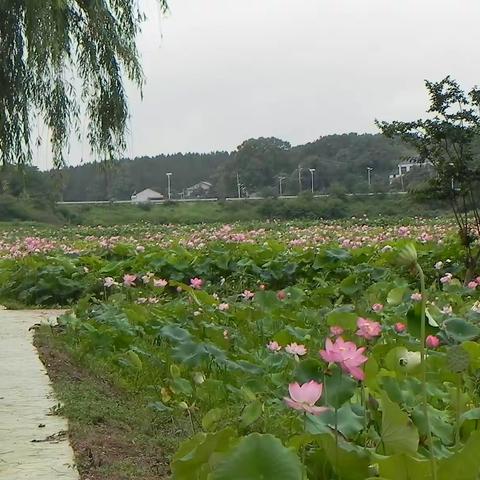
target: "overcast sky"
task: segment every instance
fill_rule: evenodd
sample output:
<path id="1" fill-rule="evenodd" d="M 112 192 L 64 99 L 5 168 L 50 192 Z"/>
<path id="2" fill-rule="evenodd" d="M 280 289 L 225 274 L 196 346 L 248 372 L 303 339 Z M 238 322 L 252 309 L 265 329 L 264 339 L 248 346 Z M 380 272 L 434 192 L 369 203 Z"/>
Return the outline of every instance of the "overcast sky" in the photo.
<path id="1" fill-rule="evenodd" d="M 480 2 L 476 0 L 170 0 L 170 13 L 161 20 L 155 0 L 139 0 L 144 6 L 148 19 L 139 42 L 147 82 L 142 102 L 134 89 L 129 88 L 132 116 L 127 157 L 193 151 L 232 150 L 248 137 L 275 136 L 297 145 L 328 134 L 350 132 L 375 132 L 374 119 L 413 119 L 422 115 L 427 105 L 423 79 L 438 80 L 449 73 L 467 88 L 480 83 L 479 55 L 480 39 Z M 89 159 L 88 144 L 73 144 L 68 161 L 70 165 Z M 50 155 L 43 145 L 36 153 L 36 163 L 42 168 L 48 168 Z"/>

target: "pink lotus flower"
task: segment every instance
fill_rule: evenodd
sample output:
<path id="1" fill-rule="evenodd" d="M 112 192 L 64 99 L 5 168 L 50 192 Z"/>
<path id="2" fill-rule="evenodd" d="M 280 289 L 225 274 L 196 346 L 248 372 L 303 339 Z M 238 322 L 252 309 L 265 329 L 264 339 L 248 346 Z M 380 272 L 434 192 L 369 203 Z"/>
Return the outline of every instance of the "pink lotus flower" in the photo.
<path id="1" fill-rule="evenodd" d="M 270 341 L 267 345 L 267 349 L 273 352 L 276 352 L 281 350 L 282 348 L 282 346 L 277 343 L 279 342 L 274 341 Z"/>
<path id="2" fill-rule="evenodd" d="M 248 290 L 244 290 L 244 291 L 241 295 L 244 299 L 248 300 L 253 298 L 255 295 L 256 294 Z"/>
<path id="3" fill-rule="evenodd" d="M 344 371 L 348 373 L 357 380 L 364 380 L 364 372 L 359 367 L 369 359 L 363 355 L 365 347 L 358 348 L 353 342 L 345 342 L 342 337 L 338 337 L 333 343 L 328 337 L 326 340 L 326 349 L 320 351 L 320 355 L 325 362 L 332 363 L 338 363 Z"/>
<path id="4" fill-rule="evenodd" d="M 440 278 L 440 282 L 443 284 L 447 284 L 451 283 L 453 276 L 451 273 L 447 273 L 442 277 Z"/>
<path id="5" fill-rule="evenodd" d="M 440 345 L 440 339 L 436 336 L 432 335 L 428 335 L 426 339 L 426 346 L 433 349 L 438 348 Z"/>
<path id="6" fill-rule="evenodd" d="M 225 311 L 229 309 L 229 304 L 227 303 L 221 303 L 218 305 L 218 309 L 221 311 Z"/>
<path id="7" fill-rule="evenodd" d="M 135 286 L 135 282 L 137 278 L 137 276 L 133 274 L 125 274 L 123 277 L 123 285 L 127 287 L 130 287 Z"/>
<path id="8" fill-rule="evenodd" d="M 411 295 L 410 297 L 412 301 L 414 301 L 418 302 L 422 300 L 422 295 L 423 294 L 416 292 L 412 294 Z"/>
<path id="9" fill-rule="evenodd" d="M 163 288 L 167 286 L 168 285 L 168 281 L 164 279 L 154 279 L 153 283 L 154 287 L 161 288 Z"/>
<path id="10" fill-rule="evenodd" d="M 281 301 L 285 300 L 287 296 L 286 292 L 283 290 L 281 290 L 277 292 L 277 299 Z"/>
<path id="11" fill-rule="evenodd" d="M 342 335 L 344 331 L 344 330 L 342 327 L 338 326 L 332 326 L 331 325 L 330 330 L 331 335 L 336 336 Z"/>
<path id="12" fill-rule="evenodd" d="M 468 283 L 467 287 L 470 289 L 475 290 L 477 287 L 477 283 L 476 281 L 472 281 Z"/>
<path id="13" fill-rule="evenodd" d="M 357 320 L 357 325 L 358 329 L 356 333 L 357 335 L 366 339 L 371 340 L 376 337 L 380 336 L 382 328 L 380 323 L 367 319 L 360 317 Z"/>
<path id="14" fill-rule="evenodd" d="M 104 287 L 109 288 L 118 284 L 117 283 L 112 277 L 105 277 L 103 283 Z"/>
<path id="15" fill-rule="evenodd" d="M 395 323 L 394 328 L 397 333 L 401 333 L 405 332 L 407 327 L 404 323 L 400 322 L 396 322 L 398 323 Z"/>
<path id="16" fill-rule="evenodd" d="M 290 397 L 284 397 L 284 401 L 289 407 L 300 411 L 304 411 L 313 415 L 319 415 L 328 410 L 328 408 L 316 406 L 315 404 L 321 397 L 323 390 L 323 384 L 311 380 L 310 382 L 299 385 L 299 383 L 295 383 L 289 384 L 289 391 Z"/>
<path id="17" fill-rule="evenodd" d="M 285 347 L 285 351 L 290 354 L 298 356 L 302 356 L 306 354 L 308 352 L 307 351 L 306 347 L 302 344 L 298 344 L 294 342 Z"/>
<path id="18" fill-rule="evenodd" d="M 377 303 L 376 303 L 371 306 L 373 307 L 371 307 L 374 312 L 378 313 L 382 311 L 384 307 L 383 304 Z"/>
<path id="19" fill-rule="evenodd" d="M 190 286 L 195 289 L 201 289 L 204 283 L 202 279 L 195 277 L 190 280 Z"/>

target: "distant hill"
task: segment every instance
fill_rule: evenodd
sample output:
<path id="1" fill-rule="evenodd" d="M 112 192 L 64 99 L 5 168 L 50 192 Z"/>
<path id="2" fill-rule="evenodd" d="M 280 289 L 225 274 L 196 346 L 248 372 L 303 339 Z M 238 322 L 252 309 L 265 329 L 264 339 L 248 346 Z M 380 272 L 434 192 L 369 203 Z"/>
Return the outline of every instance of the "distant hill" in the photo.
<path id="1" fill-rule="evenodd" d="M 97 162 L 63 169 L 63 198 L 70 201 L 116 199 L 129 199 L 132 192 L 150 188 L 165 194 L 167 187 L 166 172 L 172 172 L 172 190 L 176 196 L 184 189 L 203 180 L 213 183 L 211 195 L 232 196 L 237 195 L 237 173 L 244 192 L 272 195 L 278 191 L 278 176 L 285 177 L 283 181 L 284 193 L 296 194 L 299 189 L 298 165 L 301 167 L 300 176 L 301 189 L 308 191 L 311 187 L 311 172 L 307 169 L 314 168 L 314 187 L 316 191 L 327 191 L 333 188 L 340 188 L 349 191 L 363 191 L 367 189 L 367 167 L 372 168 L 372 181 L 376 190 L 387 189 L 389 175 L 401 159 L 414 153 L 403 145 L 379 135 L 351 133 L 325 136 L 304 145 L 291 146 L 288 142 L 275 138 L 248 139 L 233 152 L 189 153 L 119 160 L 107 171 Z"/>

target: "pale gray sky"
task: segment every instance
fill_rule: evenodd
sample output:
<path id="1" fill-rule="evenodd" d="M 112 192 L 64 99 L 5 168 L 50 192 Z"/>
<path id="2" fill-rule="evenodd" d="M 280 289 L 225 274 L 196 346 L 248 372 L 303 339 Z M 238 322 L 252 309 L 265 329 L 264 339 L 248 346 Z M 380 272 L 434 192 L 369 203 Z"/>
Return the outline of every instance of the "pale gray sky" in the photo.
<path id="1" fill-rule="evenodd" d="M 155 0 L 140 0 L 149 18 L 139 42 L 147 81 L 142 102 L 133 89 L 129 89 L 132 117 L 128 156 L 193 151 L 232 150 L 246 138 L 274 135 L 298 145 L 327 134 L 350 132 L 375 132 L 374 119 L 413 119 L 422 115 L 427 104 L 423 79 L 438 80 L 449 73 L 467 87 L 480 83 L 478 52 L 480 45 L 480 2 L 476 0 L 170 0 L 171 13 L 160 20 Z M 89 160 L 87 141 L 83 145 L 73 144 L 68 162 L 77 165 L 82 157 Z M 49 154 L 45 145 L 36 154 L 36 163 L 42 168 L 49 166 Z"/>

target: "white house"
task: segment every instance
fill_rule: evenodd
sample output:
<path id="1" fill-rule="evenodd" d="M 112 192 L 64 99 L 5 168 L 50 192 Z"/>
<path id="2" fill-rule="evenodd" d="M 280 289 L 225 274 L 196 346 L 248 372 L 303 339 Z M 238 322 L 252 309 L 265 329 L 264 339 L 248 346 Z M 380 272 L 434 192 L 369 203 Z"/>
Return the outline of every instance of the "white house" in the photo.
<path id="1" fill-rule="evenodd" d="M 147 188 L 138 193 L 135 192 L 131 197 L 131 201 L 134 203 L 140 203 L 154 201 L 163 200 L 164 196 L 160 193 L 153 190 L 154 189 Z"/>
<path id="2" fill-rule="evenodd" d="M 403 177 L 406 174 L 410 172 L 412 168 L 431 166 L 431 162 L 427 160 L 423 160 L 419 157 L 410 157 L 397 165 L 398 171 L 394 173 L 389 175 L 389 179 L 390 185 L 395 179 Z"/>
<path id="3" fill-rule="evenodd" d="M 185 189 L 185 195 L 186 197 L 190 197 L 194 196 L 201 197 L 205 195 L 209 192 L 212 187 L 212 183 L 205 181 L 200 181 L 200 182 Z"/>

